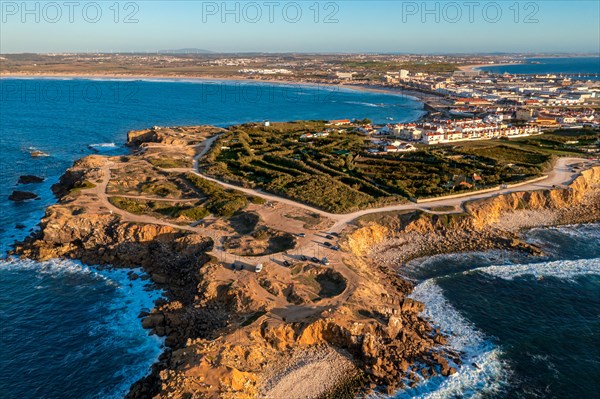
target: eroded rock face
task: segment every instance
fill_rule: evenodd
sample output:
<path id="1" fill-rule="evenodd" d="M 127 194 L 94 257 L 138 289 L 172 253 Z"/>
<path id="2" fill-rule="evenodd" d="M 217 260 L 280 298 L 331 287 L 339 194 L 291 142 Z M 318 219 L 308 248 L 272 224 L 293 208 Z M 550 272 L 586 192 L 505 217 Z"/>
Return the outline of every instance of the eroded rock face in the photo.
<path id="1" fill-rule="evenodd" d="M 108 264 L 118 267 L 141 267 L 166 291 L 167 299 L 158 301 L 151 313 L 144 313 L 140 323 L 153 333 L 163 337 L 168 348 L 153 367 L 151 374 L 133 385 L 127 398 L 253 398 L 260 395 L 265 376 L 276 373 L 293 353 L 322 346 L 347 354 L 357 368 L 363 372 L 366 386 L 385 387 L 390 392 L 407 380 L 412 384 L 437 374 L 451 375 L 460 360 L 443 350 L 447 339 L 420 317 L 424 304 L 406 297 L 414 287 L 386 266 L 368 256 L 372 248 L 400 231 L 424 237 L 438 235 L 447 242 L 464 243 L 466 238 L 459 231 L 477 230 L 486 206 L 497 207 L 501 213 L 504 206 L 483 204 L 470 215 L 459 216 L 410 214 L 402 216 L 385 226 L 376 224 L 361 227 L 348 235 L 342 247 L 346 250 L 344 262 L 350 266 L 343 276 L 337 271 L 321 271 L 301 275 L 310 280 L 318 300 L 299 284 L 292 284 L 266 269 L 261 273 L 236 273 L 225 268 L 207 255 L 213 244 L 211 239 L 178 226 L 126 221 L 120 216 L 97 204 L 97 192 L 80 197 L 72 189 L 91 186 L 85 182 L 100 182 L 107 158 L 95 155 L 78 160 L 54 188 L 61 201 L 48 209 L 37 234 L 16 246 L 15 254 L 42 260 L 52 258 L 74 258 L 90 264 Z M 131 132 L 127 140 L 142 154 L 141 147 L 150 142 L 177 145 L 194 143 L 195 137 L 178 128 Z M 575 202 L 578 195 L 562 193 L 530 197 L 531 204 L 566 203 L 569 194 Z M 505 236 L 503 245 L 521 248 L 522 244 L 512 236 Z M 493 237 L 483 228 L 477 231 L 479 245 Z M 127 162 L 120 173 L 132 173 L 131 162 Z M 583 191 L 589 182 L 580 181 Z M 505 204 L 517 203 L 506 199 Z"/>
<path id="2" fill-rule="evenodd" d="M 370 255 L 390 263 L 397 267 L 412 259 L 433 254 L 498 249 L 516 250 L 535 255 L 542 254 L 540 249 L 521 240 L 518 234 L 519 226 L 530 227 L 541 225 L 581 223 L 597 220 L 600 216 L 600 166 L 583 172 L 568 188 L 559 188 L 529 192 L 516 192 L 474 201 L 465 205 L 467 212 L 441 215 L 433 215 L 418 211 L 396 215 L 390 215 L 381 223 L 370 223 L 362 225 L 348 235 L 341 246 L 359 256 Z M 512 230 L 498 224 L 499 220 L 513 214 L 510 224 L 515 226 Z M 537 221 L 533 225 L 524 223 L 532 216 Z M 534 216 L 530 213 L 544 212 Z M 530 212 L 520 216 L 524 212 Z"/>
<path id="3" fill-rule="evenodd" d="M 548 190 L 541 190 L 529 192 L 517 192 L 501 195 L 484 200 L 476 201 L 467 205 L 467 210 L 473 217 L 473 224 L 475 228 L 482 229 L 497 222 L 502 214 L 509 212 L 520 210 L 563 209 L 579 205 L 583 201 L 584 197 L 589 191 L 600 183 L 600 167 L 595 167 L 585 171 L 570 184 L 568 188 L 559 188 Z"/>

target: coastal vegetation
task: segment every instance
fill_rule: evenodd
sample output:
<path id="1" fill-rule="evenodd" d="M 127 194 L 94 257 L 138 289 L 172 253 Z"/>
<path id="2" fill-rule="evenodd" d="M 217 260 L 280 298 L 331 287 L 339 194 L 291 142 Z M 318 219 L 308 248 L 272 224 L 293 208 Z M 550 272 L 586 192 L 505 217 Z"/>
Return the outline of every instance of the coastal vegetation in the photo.
<path id="1" fill-rule="evenodd" d="M 149 158 L 148 161 L 154 166 L 158 168 L 166 169 L 185 168 L 191 168 L 193 163 L 191 159 L 179 158 L 173 158 L 162 157 L 158 158 Z"/>
<path id="2" fill-rule="evenodd" d="M 344 67 L 356 70 L 376 71 L 378 72 L 397 71 L 403 69 L 408 70 L 412 73 L 444 73 L 453 72 L 459 69 L 457 65 L 453 63 L 443 62 L 401 62 L 349 60 L 340 62 Z"/>
<path id="3" fill-rule="evenodd" d="M 204 205 L 211 213 L 218 216 L 229 217 L 246 208 L 249 201 L 248 197 L 238 192 L 231 190 L 225 190 L 220 186 L 192 173 L 187 173 L 186 178 L 209 199 Z"/>
<path id="4" fill-rule="evenodd" d="M 342 213 L 414 199 L 448 195 L 516 183 L 541 176 L 551 168 L 557 156 L 582 155 L 578 149 L 565 146 L 574 139 L 557 133 L 517 140 L 497 140 L 469 142 L 437 146 L 417 146 L 417 151 L 402 153 L 372 154 L 367 151 L 374 143 L 352 125 L 334 127 L 323 121 L 301 121 L 266 125 L 258 124 L 246 124 L 232 127 L 229 132 L 223 134 L 204 158 L 200 160 L 200 171 L 223 181 L 246 187 L 257 188 L 335 213 Z M 596 137 L 584 135 L 581 141 L 586 142 Z"/>
<path id="5" fill-rule="evenodd" d="M 163 217 L 175 219 L 182 219 L 182 221 L 196 221 L 201 220 L 210 213 L 205 207 L 197 204 L 183 203 L 169 203 L 149 200 L 129 198 L 115 196 L 109 198 L 111 204 L 132 214 L 141 215 L 145 214 L 157 217 Z"/>

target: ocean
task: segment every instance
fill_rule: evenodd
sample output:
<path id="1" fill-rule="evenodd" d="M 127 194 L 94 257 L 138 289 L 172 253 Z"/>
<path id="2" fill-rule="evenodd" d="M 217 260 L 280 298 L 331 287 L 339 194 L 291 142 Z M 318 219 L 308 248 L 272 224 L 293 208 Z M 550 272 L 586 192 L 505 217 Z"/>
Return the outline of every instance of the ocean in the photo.
<path id="1" fill-rule="evenodd" d="M 543 257 L 527 257 L 508 252 L 500 251 L 434 256 L 424 260 L 412 261 L 401 271 L 402 275 L 419 283 L 411 296 L 426 303 L 425 316 L 448 333 L 450 346 L 463 354 L 464 363 L 456 374 L 447 379 L 435 378 L 411 390 L 400 393 L 395 398 L 495 398 L 518 399 L 538 398 L 575 399 L 594 399 L 600 396 L 600 223 L 552 228 L 539 228 L 528 231 L 525 238 L 528 242 L 538 244 L 547 254 Z"/>
<path id="2" fill-rule="evenodd" d="M 29 235 L 44 214 L 45 208 L 56 201 L 49 188 L 75 160 L 92 153 L 123 154 L 127 131 L 155 126 L 166 126 L 209 124 L 223 127 L 242 122 L 272 120 L 370 118 L 376 122 L 416 120 L 425 113 L 422 103 L 406 97 L 326 87 L 232 82 L 181 80 L 0 79 L 0 145 L 3 155 L 0 161 L 0 250 L 4 255 L 14 242 Z M 138 315 L 142 311 L 151 309 L 161 294 L 142 279 L 131 281 L 126 270 L 100 269 L 65 260 L 40 263 L 29 261 L 11 260 L 0 262 L 0 399 L 45 398 L 67 399 L 98 398 L 123 398 L 132 383 L 147 374 L 162 350 L 162 341 L 143 330 Z M 41 199 L 18 203 L 10 202 L 7 197 L 16 189 L 35 192 Z M 46 178 L 42 184 L 17 185 L 18 177 L 28 173 Z M 33 149 L 45 152 L 47 157 L 30 157 Z"/>
<path id="3" fill-rule="evenodd" d="M 553 58 L 533 58 L 525 59 L 523 64 L 491 66 L 478 68 L 482 70 L 500 74 L 504 73 L 523 74 L 573 74 L 577 75 L 581 74 L 580 78 L 575 76 L 576 79 L 587 80 L 600 80 L 599 76 L 587 76 L 600 74 L 600 57 L 557 57 Z"/>
<path id="4" fill-rule="evenodd" d="M 530 230 L 526 239 L 543 247 L 547 257 L 531 258 L 498 251 L 440 256 L 412 261 L 401 273 L 419 284 L 412 296 L 426 303 L 425 316 L 449 334 L 452 347 L 463 353 L 464 365 L 451 378 L 434 378 L 411 390 L 399 392 L 396 398 L 598 398 L 600 349 L 598 334 L 600 327 L 600 224 Z M 247 121 L 309 119 L 370 118 L 377 122 L 414 120 L 423 114 L 423 104 L 408 98 L 391 95 L 314 87 L 195 81 L 165 81 L 1 79 L 0 143 L 2 150 L 0 181 L 0 244 L 4 253 L 14 241 L 27 236 L 43 215 L 45 207 L 55 202 L 49 188 L 73 161 L 90 153 L 123 154 L 126 131 L 156 125 L 167 126 L 201 124 L 228 125 Z M 130 280 L 127 270 L 101 269 L 66 260 L 42 262 L 11 260 L 0 262 L 0 398 L 120 398 L 128 391 L 129 385 L 147 373 L 161 351 L 163 342 L 142 329 L 138 313 L 152 308 L 153 301 L 163 295 L 142 279 Z M 17 204 L 6 199 L 15 188 L 34 191 L 41 199 Z M 16 185 L 19 175 L 35 174 L 47 178 L 42 184 Z M 30 147 L 46 152 L 50 156 L 31 158 Z"/>

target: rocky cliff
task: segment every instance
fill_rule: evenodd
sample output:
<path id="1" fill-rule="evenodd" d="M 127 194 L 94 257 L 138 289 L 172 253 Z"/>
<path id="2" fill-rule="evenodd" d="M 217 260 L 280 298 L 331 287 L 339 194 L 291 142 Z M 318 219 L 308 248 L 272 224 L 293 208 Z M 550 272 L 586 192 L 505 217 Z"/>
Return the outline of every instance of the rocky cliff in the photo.
<path id="1" fill-rule="evenodd" d="M 153 162 L 177 152 L 193 153 L 198 129 L 189 132 L 173 129 L 153 129 L 130 133 L 129 140 L 135 152 L 127 157 L 90 156 L 76 162 L 53 189 L 59 198 L 59 203 L 48 208 L 37 233 L 15 247 L 14 254 L 35 259 L 65 258 L 76 259 L 89 264 L 119 267 L 142 267 L 157 285 L 166 290 L 166 299 L 158 301 L 151 313 L 142 315 L 141 323 L 153 333 L 164 337 L 167 348 L 148 376 L 132 386 L 128 398 L 249 398 L 281 391 L 283 382 L 304 389 L 315 388 L 315 396 L 344 392 L 351 395 L 359 389 L 382 388 L 390 391 L 436 375 L 451 375 L 460 361 L 454 354 L 444 352 L 445 338 L 418 315 L 424 305 L 406 297 L 413 286 L 388 270 L 349 254 L 343 263 L 352 265 L 344 276 L 335 270 L 306 265 L 283 277 L 281 267 L 267 268 L 261 273 L 236 272 L 207 254 L 213 247 L 213 240 L 199 233 L 197 229 L 143 213 L 137 202 L 127 204 L 132 213 L 116 207 L 109 200 L 110 195 L 144 198 L 158 185 L 166 191 L 166 198 L 158 198 L 155 203 L 177 204 L 190 199 L 178 193 L 194 193 L 193 188 L 180 191 L 182 180 L 176 167 L 174 172 L 156 167 Z M 361 238 L 351 245 L 363 252 L 388 233 L 383 229 L 374 229 L 371 242 Z M 337 361 L 320 363 L 323 356 L 312 353 L 315 347 Z M 310 371 L 319 364 L 319 376 Z M 128 178 L 134 173 L 135 184 Z"/>
<path id="2" fill-rule="evenodd" d="M 578 206 L 600 185 L 600 167 L 594 167 L 581 173 L 568 187 L 526 192 L 517 192 L 501 195 L 487 199 L 467 203 L 466 208 L 473 219 L 473 226 L 477 229 L 482 229 L 499 221 L 501 216 L 507 213 L 524 210 L 557 209 L 565 209 Z M 595 216 L 591 214 L 592 221 Z"/>
<path id="3" fill-rule="evenodd" d="M 538 248 L 519 239 L 518 229 L 539 226 L 592 222 L 600 219 L 600 167 L 594 167 L 582 172 L 569 186 L 537 191 L 508 193 L 486 199 L 473 201 L 466 204 L 464 213 L 430 214 L 419 211 L 404 213 L 395 213 L 383 214 L 377 220 L 357 221 L 358 227 L 348 235 L 344 244 L 345 248 L 359 256 L 368 255 L 385 265 L 397 267 L 414 258 L 435 254 L 496 249 L 518 250 L 536 255 L 541 253 Z"/>

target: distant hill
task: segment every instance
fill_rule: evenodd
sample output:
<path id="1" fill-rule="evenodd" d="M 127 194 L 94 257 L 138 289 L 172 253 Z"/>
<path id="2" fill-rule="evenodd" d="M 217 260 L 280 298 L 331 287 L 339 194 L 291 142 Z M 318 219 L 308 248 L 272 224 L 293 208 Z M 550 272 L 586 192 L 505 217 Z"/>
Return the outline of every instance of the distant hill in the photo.
<path id="1" fill-rule="evenodd" d="M 157 53 L 168 54 L 208 54 L 213 53 L 212 51 L 203 49 L 193 48 L 186 48 L 182 49 L 162 50 L 157 51 L 159 52 Z"/>

